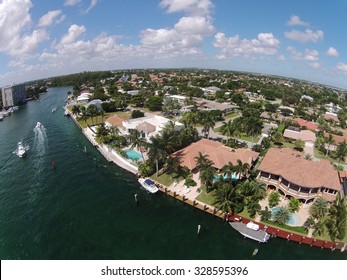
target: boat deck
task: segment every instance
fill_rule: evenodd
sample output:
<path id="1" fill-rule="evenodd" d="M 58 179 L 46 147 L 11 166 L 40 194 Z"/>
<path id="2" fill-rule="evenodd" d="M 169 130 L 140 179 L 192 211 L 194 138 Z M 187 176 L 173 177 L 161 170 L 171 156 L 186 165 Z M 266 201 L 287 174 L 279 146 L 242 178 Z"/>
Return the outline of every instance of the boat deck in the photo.
<path id="1" fill-rule="evenodd" d="M 235 229 L 245 236 L 254 240 L 261 242 L 265 242 L 268 240 L 269 236 L 269 234 L 265 232 L 266 231 L 260 229 L 258 230 L 254 230 L 247 227 L 247 225 L 241 222 L 229 222 L 230 225 Z"/>

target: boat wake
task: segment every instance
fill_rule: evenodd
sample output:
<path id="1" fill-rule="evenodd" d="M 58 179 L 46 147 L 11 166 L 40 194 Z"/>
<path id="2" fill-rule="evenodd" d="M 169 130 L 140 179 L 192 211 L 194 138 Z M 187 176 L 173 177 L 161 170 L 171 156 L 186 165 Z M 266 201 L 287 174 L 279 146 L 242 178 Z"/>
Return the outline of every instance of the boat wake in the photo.
<path id="1" fill-rule="evenodd" d="M 33 148 L 37 155 L 39 156 L 43 156 L 45 153 L 47 139 L 46 130 L 45 128 L 41 123 L 40 126 L 36 125 L 36 126 L 33 130 L 35 134 L 34 137 L 34 141 Z"/>

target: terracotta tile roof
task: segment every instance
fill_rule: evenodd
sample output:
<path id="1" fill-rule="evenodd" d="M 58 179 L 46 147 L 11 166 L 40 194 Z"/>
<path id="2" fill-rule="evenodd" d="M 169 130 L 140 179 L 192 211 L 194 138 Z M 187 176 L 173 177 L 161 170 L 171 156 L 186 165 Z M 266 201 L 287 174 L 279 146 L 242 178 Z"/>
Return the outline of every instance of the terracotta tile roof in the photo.
<path id="1" fill-rule="evenodd" d="M 237 160 L 240 159 L 244 163 L 249 163 L 250 165 L 259 157 L 259 153 L 252 151 L 248 149 L 236 149 L 232 151 L 230 148 L 223 145 L 219 142 L 214 141 L 206 139 L 202 139 L 192 144 L 191 145 L 172 154 L 173 157 L 178 157 L 181 165 L 185 166 L 191 170 L 193 170 L 196 166 L 196 161 L 195 159 L 199 154 L 200 151 L 202 155 L 208 155 L 208 159 L 214 163 L 214 167 L 218 169 L 222 168 L 230 162 L 235 165 L 237 164 Z"/>
<path id="2" fill-rule="evenodd" d="M 332 136 L 335 142 L 335 145 L 339 145 L 338 144 L 343 142 L 346 141 L 347 143 L 347 135 L 344 134 L 343 136 L 332 134 Z M 328 138 L 329 136 L 329 134 L 328 133 L 324 133 L 324 137 Z"/>
<path id="3" fill-rule="evenodd" d="M 318 124 L 317 124 L 313 122 L 307 121 L 303 119 L 299 118 L 295 118 L 294 121 L 300 125 L 302 127 L 307 127 L 307 129 L 315 131 L 320 129 L 319 128 Z"/>
<path id="4" fill-rule="evenodd" d="M 326 113 L 323 115 L 324 119 L 328 120 L 332 120 L 336 122 L 340 122 L 339 121 L 338 117 L 334 114 L 328 113 Z"/>
<path id="5" fill-rule="evenodd" d="M 124 125 L 123 127 L 122 122 L 126 120 L 127 119 L 122 118 L 115 114 L 115 115 L 112 116 L 106 119 L 105 122 L 106 122 L 113 126 L 119 127 L 124 129 Z"/>
<path id="6" fill-rule="evenodd" d="M 300 132 L 288 129 L 285 129 L 283 136 L 287 138 L 298 140 L 296 139 L 300 139 L 305 142 L 313 142 L 313 144 L 316 140 L 316 136 L 315 133 L 309 130 L 301 130 Z"/>
<path id="7" fill-rule="evenodd" d="M 338 174 L 328 160 L 313 161 L 305 160 L 301 153 L 285 148 L 271 148 L 265 156 L 258 169 L 265 172 L 281 176 L 290 182 L 305 187 L 314 188 L 323 186 L 335 190 L 341 190 L 341 186 Z"/>

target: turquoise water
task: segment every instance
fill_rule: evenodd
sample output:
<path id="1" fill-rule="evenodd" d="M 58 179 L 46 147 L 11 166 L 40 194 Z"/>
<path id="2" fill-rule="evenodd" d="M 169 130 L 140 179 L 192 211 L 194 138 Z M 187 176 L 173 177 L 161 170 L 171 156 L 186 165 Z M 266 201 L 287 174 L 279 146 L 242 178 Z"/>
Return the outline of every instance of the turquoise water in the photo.
<path id="1" fill-rule="evenodd" d="M 142 156 L 138 153 L 135 151 L 131 149 L 127 150 L 125 150 L 125 152 L 127 155 L 129 159 L 134 160 L 142 159 Z"/>
<path id="2" fill-rule="evenodd" d="M 294 213 L 292 213 L 288 222 L 289 225 L 298 225 L 300 222 L 301 221 L 299 216 Z M 272 217 L 274 217 L 274 214 L 278 212 L 280 207 L 276 207 L 271 209 L 272 213 Z"/>
<path id="3" fill-rule="evenodd" d="M 206 259 L 210 260 L 259 259 L 346 259 L 346 253 L 334 252 L 291 242 L 278 238 L 271 238 L 267 244 L 261 244 L 245 238 L 220 219 L 192 207 L 162 193 L 152 195 L 142 188 L 134 175 L 113 164 L 109 164 L 87 140 L 71 119 L 64 116 L 63 106 L 70 88 L 52 88 L 42 96 L 40 102 L 29 102 L 12 115 L 0 123 L 0 259 L 140 259 Z M 30 146 L 27 156 L 21 159 L 13 153 L 19 141 Z M 39 131 L 33 129 L 39 120 L 45 128 Z M 255 258 L 251 256 L 255 248 L 260 249 Z M 200 235 L 196 234 L 198 225 L 202 225 Z M 134 201 L 134 194 L 138 195 L 139 204 Z M 57 112 L 51 113 L 52 107 L 57 107 Z M 54 169 L 51 162 L 55 162 Z"/>
<path id="4" fill-rule="evenodd" d="M 226 180 L 229 178 L 228 174 L 224 174 L 223 176 L 221 175 L 214 175 L 214 179 L 213 181 L 215 182 L 221 180 L 219 179 L 223 177 L 225 181 Z M 239 178 L 239 176 L 233 173 L 231 176 L 231 179 L 234 180 L 238 180 Z"/>

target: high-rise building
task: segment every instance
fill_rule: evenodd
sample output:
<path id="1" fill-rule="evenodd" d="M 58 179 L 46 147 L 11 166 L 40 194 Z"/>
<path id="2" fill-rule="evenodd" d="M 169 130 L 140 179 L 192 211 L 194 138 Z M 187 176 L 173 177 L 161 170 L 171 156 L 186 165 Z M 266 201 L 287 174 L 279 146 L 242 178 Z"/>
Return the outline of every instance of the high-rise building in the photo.
<path id="1" fill-rule="evenodd" d="M 17 105 L 25 102 L 27 97 L 26 96 L 25 84 L 17 84 L 17 85 L 13 85 L 4 87 L 2 89 L 2 99 L 3 107 L 8 107 L 15 106 Z"/>

